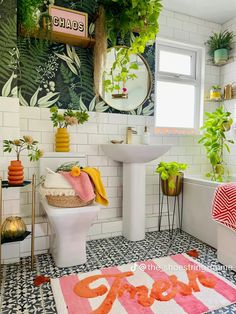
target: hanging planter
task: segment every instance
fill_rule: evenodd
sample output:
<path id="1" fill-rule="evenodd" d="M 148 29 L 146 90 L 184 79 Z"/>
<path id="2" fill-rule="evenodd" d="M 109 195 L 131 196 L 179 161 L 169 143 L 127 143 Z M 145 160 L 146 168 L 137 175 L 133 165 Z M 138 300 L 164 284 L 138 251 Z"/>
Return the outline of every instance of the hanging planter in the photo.
<path id="1" fill-rule="evenodd" d="M 58 152 L 70 152 L 70 136 L 66 127 L 75 125 L 82 124 L 88 120 L 89 116 L 87 112 L 85 111 L 74 111 L 70 109 L 68 109 L 65 111 L 60 113 L 58 108 L 56 107 L 58 106 L 54 106 L 50 109 L 51 115 L 51 119 L 53 123 L 53 126 L 58 128 L 55 137 L 55 151 Z"/>
<path id="2" fill-rule="evenodd" d="M 15 160 L 11 161 L 10 165 L 8 168 L 8 179 L 9 185 L 17 186 L 22 184 L 24 180 L 24 169 L 21 163 L 20 159 L 20 155 L 22 151 L 27 150 L 28 152 L 28 156 L 30 159 L 30 161 L 37 161 L 42 155 L 42 151 L 38 149 L 37 145 L 38 143 L 39 142 L 32 140 L 34 139 L 30 136 L 23 136 L 23 138 L 12 140 L 4 140 L 3 143 L 4 148 L 4 152 L 10 152 L 15 151 L 17 158 L 17 160 Z"/>
<path id="3" fill-rule="evenodd" d="M 127 65 L 130 61 L 130 55 L 135 54 L 140 54 L 144 53 L 146 46 L 154 43 L 159 30 L 158 18 L 162 8 L 161 0 L 138 0 L 134 1 L 130 0 L 121 0 L 117 1 L 113 0 L 101 0 L 100 2 L 105 11 L 105 24 L 108 41 L 111 47 L 117 46 L 117 39 L 119 39 L 123 46 L 125 42 L 129 41 L 130 45 L 127 51 L 127 48 L 120 49 L 116 59 L 112 66 L 113 72 L 117 72 L 116 75 L 127 79 Z M 108 80 L 104 81 L 105 90 L 113 92 L 113 88 L 112 83 Z"/>

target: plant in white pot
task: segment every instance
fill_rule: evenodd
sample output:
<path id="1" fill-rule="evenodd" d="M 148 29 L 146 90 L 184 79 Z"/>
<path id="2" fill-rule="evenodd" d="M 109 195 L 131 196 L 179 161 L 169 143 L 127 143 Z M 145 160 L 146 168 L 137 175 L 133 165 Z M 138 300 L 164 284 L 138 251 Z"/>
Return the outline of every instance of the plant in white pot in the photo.
<path id="1" fill-rule="evenodd" d="M 232 48 L 232 44 L 234 36 L 235 36 L 233 32 L 228 32 L 230 31 L 226 30 L 225 31 L 218 33 L 213 32 L 213 33 L 205 44 L 208 46 L 209 51 L 209 55 L 213 58 L 215 64 L 218 65 L 225 64 L 227 61 L 229 57 L 229 52 Z"/>

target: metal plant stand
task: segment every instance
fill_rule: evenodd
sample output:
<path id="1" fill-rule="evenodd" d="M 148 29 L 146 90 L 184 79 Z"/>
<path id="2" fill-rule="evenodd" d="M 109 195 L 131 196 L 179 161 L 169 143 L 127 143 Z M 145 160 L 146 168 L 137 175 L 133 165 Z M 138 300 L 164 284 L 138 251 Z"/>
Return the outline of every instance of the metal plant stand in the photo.
<path id="1" fill-rule="evenodd" d="M 35 239 L 35 224 L 36 196 L 36 176 L 37 175 L 33 174 L 32 179 L 32 181 L 24 181 L 22 185 L 14 186 L 10 186 L 7 181 L 3 181 L 0 176 L 0 286 L 1 284 L 3 275 L 2 272 L 3 271 L 1 262 L 2 256 L 1 244 L 4 243 L 2 238 L 1 236 L 2 226 L 3 218 L 2 220 L 3 212 L 3 204 L 2 189 L 5 188 L 9 188 L 14 187 L 14 188 L 27 186 L 27 185 L 31 184 L 32 186 L 32 202 L 31 223 L 31 229 L 32 227 L 31 234 L 31 270 L 35 269 L 34 268 L 34 263 L 35 257 L 34 259 Z M 12 242 L 21 241 L 25 239 L 21 239 L 19 240 L 17 239 L 13 241 L 6 241 L 8 242 Z M 29 231 L 26 235 L 30 234 L 30 232 Z"/>
<path id="2" fill-rule="evenodd" d="M 172 196 L 164 195 L 161 188 L 161 178 L 159 175 L 159 212 L 158 231 L 162 230 L 161 229 L 161 226 L 163 215 L 164 199 L 166 199 L 167 208 L 168 228 L 168 229 L 170 233 L 170 237 L 172 238 L 174 229 L 176 210 L 177 210 L 178 216 L 178 227 L 181 233 L 182 229 L 183 215 L 183 191 L 184 193 L 183 184 L 184 179 L 183 181 L 182 179 L 181 188 L 181 193 L 178 195 Z M 170 204 L 170 198 L 173 199 L 174 197 L 173 203 L 173 204 L 174 205 Z M 178 176 L 177 179 L 176 186 L 177 186 L 179 178 Z M 173 209 L 172 214 L 171 213 L 171 209 Z"/>

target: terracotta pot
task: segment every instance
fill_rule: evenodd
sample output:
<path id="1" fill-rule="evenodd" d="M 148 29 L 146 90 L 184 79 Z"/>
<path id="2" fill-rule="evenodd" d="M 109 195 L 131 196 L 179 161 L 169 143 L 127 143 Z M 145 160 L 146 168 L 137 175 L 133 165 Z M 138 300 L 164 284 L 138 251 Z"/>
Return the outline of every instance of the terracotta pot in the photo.
<path id="1" fill-rule="evenodd" d="M 23 183 L 24 179 L 24 168 L 22 165 L 20 160 L 15 160 L 11 161 L 10 165 L 8 168 L 8 181 L 10 185 L 20 185 Z"/>
<path id="2" fill-rule="evenodd" d="M 70 152 L 70 138 L 69 134 L 67 130 L 67 128 L 58 128 L 55 137 L 55 143 L 56 141 L 55 150 L 57 152 Z"/>
<path id="3" fill-rule="evenodd" d="M 183 177 L 183 173 L 179 173 L 181 174 L 178 176 L 172 176 L 167 179 L 168 180 L 162 180 L 161 178 L 161 186 L 163 194 L 167 196 L 177 196 L 181 193 L 182 189 Z M 169 186 L 169 182 L 174 180 L 175 186 L 174 188 L 170 188 Z"/>
<path id="4" fill-rule="evenodd" d="M 1 230 L 1 231 L 2 238 L 13 239 L 22 236 L 26 231 L 26 226 L 24 222 L 21 218 L 22 217 L 14 217 L 13 216 L 6 218 L 6 219 L 3 223 Z"/>

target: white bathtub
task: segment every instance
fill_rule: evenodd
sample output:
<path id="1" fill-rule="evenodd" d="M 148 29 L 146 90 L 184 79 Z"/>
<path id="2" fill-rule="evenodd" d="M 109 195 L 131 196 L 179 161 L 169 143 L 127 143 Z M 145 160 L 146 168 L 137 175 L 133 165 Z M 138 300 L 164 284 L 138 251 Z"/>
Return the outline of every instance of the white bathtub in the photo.
<path id="1" fill-rule="evenodd" d="M 217 249 L 217 230 L 218 224 L 212 220 L 211 215 L 212 208 L 212 204 L 215 188 L 221 184 L 221 183 L 209 181 L 196 176 L 186 176 L 184 179 L 184 199 L 183 222 L 183 230 L 199 239 Z M 236 180 L 235 175 L 231 180 L 235 182 Z"/>

